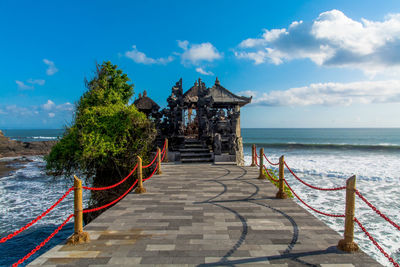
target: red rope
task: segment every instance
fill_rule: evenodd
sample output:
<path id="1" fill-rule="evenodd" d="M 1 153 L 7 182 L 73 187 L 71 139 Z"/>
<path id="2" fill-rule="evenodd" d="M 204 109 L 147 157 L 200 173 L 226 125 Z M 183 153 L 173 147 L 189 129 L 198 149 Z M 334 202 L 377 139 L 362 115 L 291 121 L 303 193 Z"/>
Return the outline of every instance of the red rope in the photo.
<path id="1" fill-rule="evenodd" d="M 154 175 L 158 168 L 158 164 L 160 163 L 157 162 L 155 169 L 154 169 L 152 174 L 148 177 L 142 180 L 145 181 L 149 179 Z"/>
<path id="2" fill-rule="evenodd" d="M 270 165 L 275 165 L 273 166 L 279 165 L 279 161 L 278 163 L 273 163 L 264 155 L 266 154 L 263 155 L 264 157 Z"/>
<path id="3" fill-rule="evenodd" d="M 41 248 L 52 238 L 59 232 L 74 215 L 75 214 L 70 214 L 66 220 L 52 233 L 43 241 L 30 252 L 22 258 L 12 265 L 12 267 L 15 267 L 21 264 L 35 253 Z"/>
<path id="4" fill-rule="evenodd" d="M 97 187 L 99 188 L 92 187 L 82 186 L 82 188 L 87 190 L 98 191 L 107 190 L 115 187 L 121 184 L 127 180 L 135 171 L 138 166 L 138 164 L 136 164 L 132 171 L 122 180 L 117 183 L 116 184 L 104 187 Z"/>
<path id="5" fill-rule="evenodd" d="M 16 231 L 12 233 L 7 236 L 0 239 L 0 243 L 3 243 L 17 235 L 25 230 L 34 224 L 45 216 L 61 202 L 74 188 L 72 187 L 65 192 L 63 196 L 56 201 L 53 205 L 40 215 L 29 223 L 27 224 L 23 227 Z"/>
<path id="6" fill-rule="evenodd" d="M 317 210 L 306 203 L 295 193 L 286 180 L 285 178 L 284 180 L 286 184 L 296 197 L 306 206 L 312 210 L 320 214 L 331 217 L 345 217 L 345 215 L 333 214 L 326 213 L 321 211 Z"/>
<path id="7" fill-rule="evenodd" d="M 360 192 L 356 189 L 355 193 L 373 210 L 384 219 L 400 231 L 400 226 L 396 224 L 396 223 L 391 220 L 385 215 L 380 211 L 365 198 Z"/>
<path id="8" fill-rule="evenodd" d="M 161 157 L 161 161 L 164 161 L 164 158 L 166 154 L 166 150 L 164 149 L 167 147 L 164 146 L 162 154 L 163 154 L 162 159 Z"/>
<path id="9" fill-rule="evenodd" d="M 259 167 L 261 166 L 258 164 L 257 156 L 256 154 L 255 160 L 255 164 Z"/>
<path id="10" fill-rule="evenodd" d="M 274 179 L 270 174 L 268 171 L 268 169 L 264 166 L 266 165 L 263 165 L 264 169 L 265 169 L 267 174 L 270 178 L 272 180 L 275 182 L 279 182 L 279 179 Z"/>
<path id="11" fill-rule="evenodd" d="M 356 217 L 354 217 L 354 220 L 359 226 L 365 234 L 386 258 L 396 267 L 399 267 L 399 265 L 398 263 L 394 261 L 394 259 L 389 256 L 377 242 L 370 234 L 366 229 Z"/>
<path id="12" fill-rule="evenodd" d="M 328 191 L 334 191 L 346 189 L 346 186 L 334 188 L 322 188 L 311 185 L 300 179 L 289 167 L 285 161 L 284 163 L 287 168 L 292 174 L 295 178 L 305 185 L 309 187 L 317 190 Z"/>
<path id="13" fill-rule="evenodd" d="M 83 210 L 83 213 L 89 213 L 91 212 L 100 210 L 110 206 L 116 203 L 120 200 L 131 191 L 136 184 L 137 184 L 138 180 L 136 180 L 130 188 L 122 195 L 116 199 L 109 203 L 102 206 L 96 208 L 88 209 Z"/>
<path id="14" fill-rule="evenodd" d="M 158 149 L 157 152 L 154 158 L 151 163 L 147 165 L 142 167 L 144 169 L 149 167 L 154 163 L 157 158 L 158 154 Z"/>

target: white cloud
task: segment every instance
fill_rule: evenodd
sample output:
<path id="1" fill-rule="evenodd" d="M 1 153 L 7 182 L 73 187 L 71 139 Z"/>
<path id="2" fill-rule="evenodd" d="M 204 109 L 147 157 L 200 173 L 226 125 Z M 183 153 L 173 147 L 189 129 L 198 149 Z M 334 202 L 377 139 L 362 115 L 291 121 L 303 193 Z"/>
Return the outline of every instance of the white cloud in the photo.
<path id="1" fill-rule="evenodd" d="M 258 95 L 257 91 L 250 90 L 246 90 L 244 91 L 238 92 L 238 95 L 249 97 L 253 97 L 257 95 Z"/>
<path id="2" fill-rule="evenodd" d="M 125 56 L 133 60 L 134 62 L 142 64 L 164 64 L 162 65 L 168 64 L 168 63 L 173 61 L 175 59 L 171 56 L 169 56 L 165 58 L 159 58 L 155 59 L 150 57 L 147 57 L 145 53 L 141 52 L 137 49 L 135 45 L 133 45 L 132 48 L 134 48 L 130 51 L 125 52 Z"/>
<path id="3" fill-rule="evenodd" d="M 190 63 L 194 65 L 197 65 L 203 62 L 212 62 L 223 57 L 223 54 L 218 52 L 218 51 L 211 43 L 207 42 L 199 44 L 190 44 L 187 40 L 183 41 L 178 41 L 178 46 L 185 51 L 181 54 L 182 63 L 187 64 L 185 63 Z"/>
<path id="4" fill-rule="evenodd" d="M 43 61 L 47 66 L 48 64 L 48 67 L 46 71 L 46 74 L 50 76 L 56 74 L 54 73 L 58 72 L 58 70 L 55 65 L 54 62 L 47 59 L 43 59 Z"/>
<path id="5" fill-rule="evenodd" d="M 36 80 L 32 79 L 28 79 L 27 82 L 31 84 L 36 84 L 42 86 L 45 84 L 45 80 L 41 79 L 34 79 Z"/>
<path id="6" fill-rule="evenodd" d="M 207 71 L 200 67 L 197 67 L 196 69 L 196 73 L 197 72 L 204 75 L 214 75 L 214 73 L 210 71 Z"/>
<path id="7" fill-rule="evenodd" d="M 34 109 L 30 109 L 25 107 L 19 107 L 16 105 L 9 105 L 5 107 L 5 113 L 2 114 L 16 114 L 22 116 L 27 116 L 32 115 L 32 110 Z"/>
<path id="8" fill-rule="evenodd" d="M 44 104 L 43 103 L 42 108 L 45 110 L 51 110 L 55 108 L 56 106 L 54 102 L 50 100 L 49 100 Z"/>
<path id="9" fill-rule="evenodd" d="M 50 118 L 54 118 L 56 114 L 54 113 L 48 113 L 48 117 Z"/>
<path id="10" fill-rule="evenodd" d="M 66 111 L 73 111 L 74 109 L 74 105 L 68 102 L 66 102 L 66 103 L 58 105 L 56 107 L 57 110 Z"/>
<path id="11" fill-rule="evenodd" d="M 15 81 L 18 87 L 18 89 L 23 90 L 32 90 L 35 88 L 32 86 L 26 85 L 24 82 L 17 80 Z"/>
<path id="12" fill-rule="evenodd" d="M 267 62 L 278 64 L 295 59 L 309 59 L 318 65 L 325 66 L 346 67 L 360 69 L 369 74 L 391 70 L 396 73 L 400 70 L 400 14 L 393 14 L 388 16 L 382 21 L 372 21 L 364 19 L 357 21 L 350 18 L 337 9 L 321 13 L 313 22 L 294 21 L 288 28 L 265 30 L 260 38 L 251 38 L 241 41 L 235 55 L 239 58 L 246 58 L 252 60 L 256 65 Z"/>
<path id="13" fill-rule="evenodd" d="M 270 106 L 298 106 L 321 105 L 327 106 L 342 105 L 350 105 L 354 103 L 368 104 L 375 103 L 400 103 L 400 80 L 389 80 L 385 81 L 366 81 L 346 83 L 315 83 L 307 86 L 294 88 L 282 91 L 272 91 L 268 93 L 264 93 L 260 95 L 252 91 L 248 91 L 253 94 L 254 98 L 252 102 L 254 104 Z"/>

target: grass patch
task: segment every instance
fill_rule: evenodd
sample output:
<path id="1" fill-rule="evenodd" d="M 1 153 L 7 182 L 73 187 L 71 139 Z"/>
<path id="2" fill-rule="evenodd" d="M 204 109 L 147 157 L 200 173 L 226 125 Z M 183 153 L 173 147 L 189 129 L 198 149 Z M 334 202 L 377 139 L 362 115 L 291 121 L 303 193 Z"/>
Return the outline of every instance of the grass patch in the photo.
<path id="1" fill-rule="evenodd" d="M 279 180 L 279 175 L 277 170 L 269 169 L 268 168 L 268 172 L 273 178 L 274 179 Z M 279 188 L 279 182 L 277 182 L 271 179 L 267 173 L 265 169 L 263 169 L 263 172 L 266 178 L 273 184 L 278 188 Z M 285 182 L 284 185 L 284 192 L 290 197 L 288 198 L 292 198 L 294 197 L 291 191 L 286 184 Z"/>

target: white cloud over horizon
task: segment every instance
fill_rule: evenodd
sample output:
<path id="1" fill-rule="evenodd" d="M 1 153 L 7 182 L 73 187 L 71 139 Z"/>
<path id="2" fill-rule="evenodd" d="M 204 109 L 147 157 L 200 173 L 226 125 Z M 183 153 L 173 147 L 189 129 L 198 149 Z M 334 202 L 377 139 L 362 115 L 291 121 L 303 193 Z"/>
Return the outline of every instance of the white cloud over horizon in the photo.
<path id="1" fill-rule="evenodd" d="M 181 54 L 181 60 L 183 64 L 190 63 L 194 65 L 198 65 L 203 62 L 212 62 L 222 58 L 223 54 L 218 51 L 215 46 L 213 46 L 210 42 L 206 42 L 198 44 L 191 44 L 186 40 L 182 41 L 178 40 L 178 46 L 185 51 Z"/>
<path id="2" fill-rule="evenodd" d="M 47 59 L 43 59 L 43 61 L 48 67 L 46 71 L 46 74 L 50 76 L 54 75 L 57 71 L 58 73 L 58 67 L 57 69 L 54 62 Z"/>
<path id="3" fill-rule="evenodd" d="M 148 65 L 153 64 L 158 64 L 165 65 L 173 61 L 175 59 L 171 56 L 170 56 L 163 58 L 157 58 L 157 59 L 146 56 L 146 54 L 140 51 L 136 48 L 136 45 L 134 45 L 133 44 L 132 49 L 133 50 L 125 52 L 125 56 L 128 58 L 132 59 L 135 62 L 140 64 L 144 64 Z"/>
<path id="4" fill-rule="evenodd" d="M 296 59 L 309 59 L 319 66 L 334 67 L 345 67 L 362 70 L 365 74 L 372 75 L 385 71 L 391 70 L 395 73 L 400 73 L 400 14 L 387 15 L 383 21 L 373 21 L 365 19 L 358 21 L 351 19 L 338 9 L 321 13 L 313 22 L 293 21 L 288 28 L 264 30 L 262 36 L 243 40 L 235 52 L 235 57 L 252 60 L 255 64 L 270 63 L 278 65 Z"/>
<path id="5" fill-rule="evenodd" d="M 364 81 L 345 83 L 336 83 L 332 82 L 324 83 L 313 83 L 307 86 L 291 88 L 287 90 L 279 91 L 271 91 L 267 93 L 262 93 L 250 90 L 239 92 L 239 94 L 247 96 L 253 96 L 252 104 L 266 106 L 309 106 L 313 105 L 330 106 L 348 106 L 354 104 L 366 104 L 389 103 L 400 103 L 400 80 L 389 80 L 385 81 Z"/>
<path id="6" fill-rule="evenodd" d="M 197 72 L 204 75 L 210 76 L 214 75 L 214 73 L 210 71 L 207 71 L 201 67 L 198 67 L 195 69 L 196 71 Z"/>

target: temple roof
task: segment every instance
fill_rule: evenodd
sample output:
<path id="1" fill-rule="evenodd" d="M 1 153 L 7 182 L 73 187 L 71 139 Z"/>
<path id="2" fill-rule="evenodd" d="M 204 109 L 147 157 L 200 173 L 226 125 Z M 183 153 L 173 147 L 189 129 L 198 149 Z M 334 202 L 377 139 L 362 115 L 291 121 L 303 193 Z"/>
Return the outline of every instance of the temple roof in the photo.
<path id="1" fill-rule="evenodd" d="M 251 102 L 252 97 L 248 97 L 240 96 L 236 95 L 220 85 L 218 78 L 217 77 L 215 83 L 213 87 L 207 89 L 200 78 L 198 82 L 196 81 L 193 87 L 192 87 L 183 95 L 185 102 L 197 103 L 199 94 L 200 94 L 203 89 L 205 91 L 202 93 L 212 97 L 214 105 L 219 106 L 225 106 L 238 105 L 241 107 Z"/>
<path id="2" fill-rule="evenodd" d="M 152 99 L 147 96 L 147 92 L 145 90 L 142 97 L 140 93 L 139 96 L 134 102 L 134 105 L 140 110 L 145 110 L 149 111 L 154 110 L 159 110 L 159 105 L 152 100 Z"/>
<path id="3" fill-rule="evenodd" d="M 209 96 L 210 94 L 214 101 L 214 105 L 223 105 L 225 104 L 230 105 L 230 104 L 234 105 L 238 105 L 241 107 L 251 102 L 252 98 L 253 97 L 248 97 L 240 96 L 236 95 L 220 85 L 218 78 L 217 77 L 215 83 L 213 87 L 209 88 Z"/>

